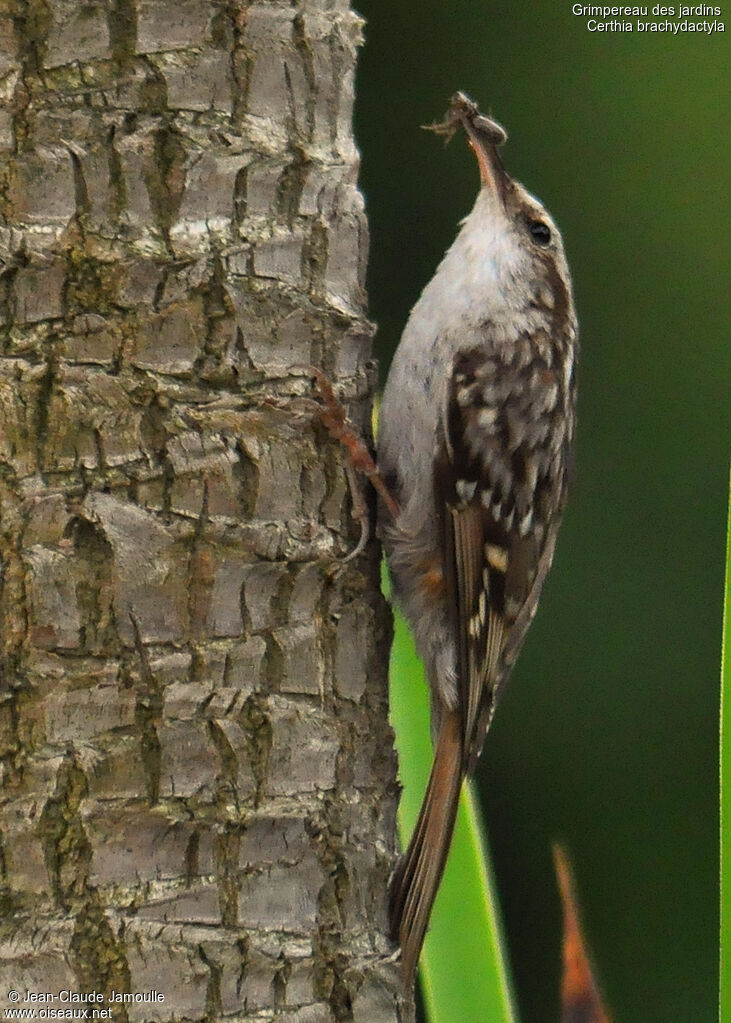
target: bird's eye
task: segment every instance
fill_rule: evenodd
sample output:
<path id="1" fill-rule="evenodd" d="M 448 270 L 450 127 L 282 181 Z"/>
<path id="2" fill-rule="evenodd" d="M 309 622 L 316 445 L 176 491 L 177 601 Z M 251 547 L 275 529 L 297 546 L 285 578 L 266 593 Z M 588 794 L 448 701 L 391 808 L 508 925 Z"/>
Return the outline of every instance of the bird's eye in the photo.
<path id="1" fill-rule="evenodd" d="M 534 220 L 529 223 L 529 229 L 531 237 L 535 244 L 545 247 L 551 242 L 551 231 L 547 224 L 539 220 Z"/>

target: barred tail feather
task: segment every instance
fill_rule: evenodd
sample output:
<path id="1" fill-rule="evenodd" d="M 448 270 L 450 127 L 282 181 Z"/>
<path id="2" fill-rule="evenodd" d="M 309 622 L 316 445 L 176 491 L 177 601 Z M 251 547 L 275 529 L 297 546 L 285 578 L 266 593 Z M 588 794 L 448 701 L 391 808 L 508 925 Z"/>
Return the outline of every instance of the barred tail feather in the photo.
<path id="1" fill-rule="evenodd" d="M 452 838 L 463 774 L 460 713 L 453 711 L 443 714 L 437 741 L 433 766 L 417 823 L 407 849 L 398 864 L 391 884 L 390 897 L 391 935 L 402 949 L 401 968 L 406 985 L 412 984 L 432 907 L 442 876 Z"/>

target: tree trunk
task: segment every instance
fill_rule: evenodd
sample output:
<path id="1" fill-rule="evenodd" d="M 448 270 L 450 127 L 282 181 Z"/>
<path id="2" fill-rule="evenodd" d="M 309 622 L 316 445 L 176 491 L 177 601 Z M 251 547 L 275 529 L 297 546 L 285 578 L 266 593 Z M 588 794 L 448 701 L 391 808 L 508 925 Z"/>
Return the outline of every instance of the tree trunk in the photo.
<path id="1" fill-rule="evenodd" d="M 251 3 L 196 0 L 4 0 L 0 20 L 1 164 L 0 563 L 2 804 L 0 808 L 2 899 L 0 1002 L 16 989 L 20 1008 L 80 1008 L 60 992 L 98 993 L 87 1014 L 118 1021 L 233 1018 L 317 1023 L 328 1020 L 389 1021 L 404 1018 L 385 928 L 385 892 L 394 846 L 395 775 L 386 699 L 387 614 L 378 592 L 377 550 L 336 572 L 335 558 L 354 542 L 340 451 L 291 398 L 310 389 L 297 363 L 316 363 L 341 384 L 356 420 L 367 425 L 372 387 L 362 285 L 367 239 L 351 126 L 354 58 L 361 25 L 344 0 Z M 56 999 L 24 1003 L 26 990 Z"/>

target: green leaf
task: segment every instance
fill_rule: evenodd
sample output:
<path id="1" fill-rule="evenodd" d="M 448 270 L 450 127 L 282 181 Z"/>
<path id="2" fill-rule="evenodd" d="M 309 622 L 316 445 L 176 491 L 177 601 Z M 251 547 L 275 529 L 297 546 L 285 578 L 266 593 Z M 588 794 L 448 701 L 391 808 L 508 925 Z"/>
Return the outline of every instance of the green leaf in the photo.
<path id="1" fill-rule="evenodd" d="M 492 1023 L 515 1023 L 516 1019 L 505 961 L 498 906 L 493 886 L 485 835 L 478 805 L 468 785 L 463 790 L 450 856 L 435 904 L 420 964 L 420 977 L 429 1023 L 461 1023 L 488 1019 Z M 430 733 L 427 686 L 406 625 L 397 614 L 390 672 L 391 720 L 395 731 L 403 793 L 399 813 L 399 828 L 403 846 L 408 841 L 418 813 L 431 766 L 432 751 Z"/>
<path id="2" fill-rule="evenodd" d="M 730 493 L 727 542 L 726 577 L 721 667 L 720 771 L 721 869 L 720 883 L 721 897 L 720 972 L 720 1023 L 731 1023 L 731 622 L 729 618 L 729 594 L 731 590 L 731 497 Z"/>

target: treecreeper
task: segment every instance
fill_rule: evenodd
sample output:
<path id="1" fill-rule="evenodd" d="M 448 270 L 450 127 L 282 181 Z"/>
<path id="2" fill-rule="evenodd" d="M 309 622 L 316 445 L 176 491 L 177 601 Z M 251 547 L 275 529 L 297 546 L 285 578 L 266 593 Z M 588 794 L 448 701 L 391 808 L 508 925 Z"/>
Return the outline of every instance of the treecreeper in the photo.
<path id="1" fill-rule="evenodd" d="M 461 124 L 477 159 L 482 184 L 474 206 L 412 311 L 391 365 L 380 411 L 377 467 L 399 510 L 395 516 L 382 508 L 381 528 L 395 599 L 410 625 L 430 688 L 434 761 L 415 831 L 392 879 L 390 897 L 392 935 L 401 947 L 403 978 L 411 985 L 450 845 L 462 780 L 475 769 L 496 705 L 535 614 L 541 590 L 552 561 L 571 470 L 575 420 L 578 337 L 570 274 L 559 229 L 541 203 L 507 173 L 498 151 L 508 138 L 503 128 L 461 92 L 454 95 L 445 122 L 430 127 L 450 139 Z"/>

